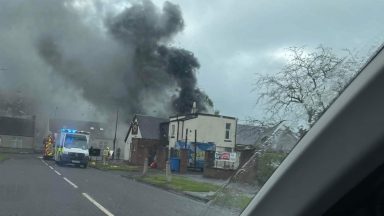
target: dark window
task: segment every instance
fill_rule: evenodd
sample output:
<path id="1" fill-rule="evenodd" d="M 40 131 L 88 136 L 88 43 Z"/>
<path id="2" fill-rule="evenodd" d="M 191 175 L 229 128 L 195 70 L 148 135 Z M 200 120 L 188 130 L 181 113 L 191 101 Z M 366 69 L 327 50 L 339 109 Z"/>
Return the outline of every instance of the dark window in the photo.
<path id="1" fill-rule="evenodd" d="M 226 123 L 226 124 L 225 139 L 229 139 L 230 135 L 230 131 L 231 125 L 230 123 Z"/>

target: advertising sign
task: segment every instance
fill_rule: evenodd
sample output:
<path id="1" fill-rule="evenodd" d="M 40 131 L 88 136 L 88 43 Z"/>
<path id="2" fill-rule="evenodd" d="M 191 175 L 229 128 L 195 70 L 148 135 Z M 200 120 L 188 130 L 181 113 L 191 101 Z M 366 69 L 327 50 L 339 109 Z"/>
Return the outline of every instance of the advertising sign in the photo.
<path id="1" fill-rule="evenodd" d="M 225 160 L 233 162 L 237 161 L 236 160 L 236 152 L 215 152 L 215 159 L 218 160 Z"/>

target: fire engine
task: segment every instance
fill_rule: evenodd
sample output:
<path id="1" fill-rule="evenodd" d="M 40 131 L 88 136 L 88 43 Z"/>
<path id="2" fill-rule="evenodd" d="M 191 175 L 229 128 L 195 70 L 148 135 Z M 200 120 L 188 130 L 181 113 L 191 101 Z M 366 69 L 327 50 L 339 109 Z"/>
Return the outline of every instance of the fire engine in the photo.
<path id="1" fill-rule="evenodd" d="M 44 137 L 43 146 L 43 159 L 48 160 L 48 159 L 52 159 L 54 155 L 54 138 L 50 133 L 45 139 Z"/>

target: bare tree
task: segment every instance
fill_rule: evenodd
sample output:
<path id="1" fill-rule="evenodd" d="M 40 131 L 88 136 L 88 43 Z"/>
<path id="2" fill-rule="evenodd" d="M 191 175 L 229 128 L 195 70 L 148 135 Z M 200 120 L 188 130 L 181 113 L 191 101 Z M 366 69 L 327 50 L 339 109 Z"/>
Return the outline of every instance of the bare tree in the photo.
<path id="1" fill-rule="evenodd" d="M 302 120 L 309 126 L 315 122 L 321 114 L 340 93 L 353 77 L 357 70 L 356 66 L 357 60 L 348 52 L 344 57 L 340 57 L 333 53 L 331 48 L 321 46 L 310 52 L 304 47 L 297 47 L 287 48 L 289 61 L 278 73 L 272 74 L 258 74 L 254 89 L 259 95 L 257 103 L 266 103 L 268 112 L 272 118 L 285 119 L 289 117 Z"/>

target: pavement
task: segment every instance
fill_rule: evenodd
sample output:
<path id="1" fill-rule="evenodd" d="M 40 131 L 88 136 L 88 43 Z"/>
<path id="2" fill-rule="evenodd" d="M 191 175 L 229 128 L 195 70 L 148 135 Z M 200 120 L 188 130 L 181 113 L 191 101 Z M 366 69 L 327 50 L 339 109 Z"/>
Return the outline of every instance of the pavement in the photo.
<path id="1" fill-rule="evenodd" d="M 123 177 L 117 173 L 113 172 L 107 172 L 91 168 L 86 169 L 67 166 L 60 167 L 55 165 L 54 161 L 44 161 L 35 154 L 9 154 L 7 160 L 0 162 L 0 201 L 1 205 L 0 212 L 0 216 L 45 215 L 90 215 L 94 216 L 101 215 L 144 215 L 230 215 L 228 211 L 214 207 L 198 201 L 151 186 L 134 181 Z"/>

